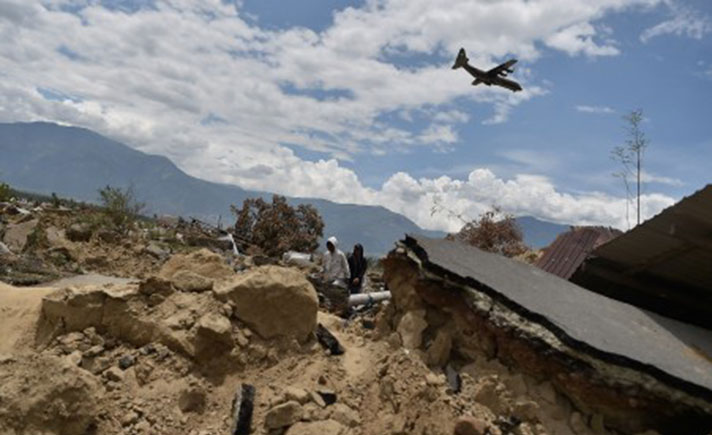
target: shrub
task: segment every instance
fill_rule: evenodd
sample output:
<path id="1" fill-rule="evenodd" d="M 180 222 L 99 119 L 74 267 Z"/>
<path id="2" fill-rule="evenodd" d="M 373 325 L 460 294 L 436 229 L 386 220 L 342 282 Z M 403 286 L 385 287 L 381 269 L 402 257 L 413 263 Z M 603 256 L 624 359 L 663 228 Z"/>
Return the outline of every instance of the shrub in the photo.
<path id="1" fill-rule="evenodd" d="M 6 183 L 0 183 L 0 201 L 4 201 L 2 202 L 9 201 L 12 197 L 12 190 L 8 184 Z"/>
<path id="2" fill-rule="evenodd" d="M 100 200 L 103 209 L 103 213 L 109 224 L 116 230 L 120 232 L 127 232 L 138 217 L 145 206 L 146 205 L 137 201 L 132 187 L 123 189 L 107 185 L 105 188 L 99 190 Z"/>
<path id="3" fill-rule="evenodd" d="M 271 204 L 260 198 L 245 199 L 241 209 L 231 205 L 232 212 L 237 216 L 234 230 L 236 242 L 244 252 L 253 246 L 259 247 L 266 256 L 279 256 L 285 252 L 291 250 L 303 252 L 312 252 L 318 248 L 318 241 L 323 234 L 324 223 L 316 208 L 311 205 L 299 205 L 295 208 L 289 205 L 284 196 L 274 195 Z"/>
<path id="4" fill-rule="evenodd" d="M 494 209 L 484 213 L 477 219 L 466 223 L 458 233 L 449 235 L 448 238 L 452 240 L 460 240 L 486 251 L 503 255 L 509 257 L 513 257 L 522 254 L 528 250 L 527 246 L 523 242 L 523 235 L 515 219 L 512 215 L 506 215 L 501 219 L 497 220 L 496 218 L 501 215 L 501 210 L 497 207 L 492 208 Z"/>

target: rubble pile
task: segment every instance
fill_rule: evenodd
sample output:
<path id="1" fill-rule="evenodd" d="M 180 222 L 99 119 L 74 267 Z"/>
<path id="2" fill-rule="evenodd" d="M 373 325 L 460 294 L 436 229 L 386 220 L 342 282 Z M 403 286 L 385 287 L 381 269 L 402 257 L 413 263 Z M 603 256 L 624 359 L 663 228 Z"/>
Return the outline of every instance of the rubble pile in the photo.
<path id="1" fill-rule="evenodd" d="M 533 316 L 527 310 L 546 309 L 548 293 L 538 289 L 559 285 L 569 292 L 584 291 L 550 275 L 544 275 L 529 266 L 449 242 L 409 237 L 401 247 L 391 253 L 387 259 L 385 277 L 393 296 L 393 302 L 379 324 L 379 333 L 417 354 L 432 367 L 444 367 L 448 371 L 474 375 L 477 379 L 473 397 L 500 417 L 540 423 L 551 433 L 601 433 L 612 430 L 628 434 L 654 429 L 669 433 L 706 433 L 712 426 L 712 405 L 703 386 L 691 387 L 656 368 L 650 369 L 653 363 L 672 371 L 687 366 L 678 373 L 694 380 L 693 370 L 698 372 L 697 382 L 708 382 L 705 368 L 710 361 L 694 356 L 694 346 L 673 362 L 667 352 L 660 353 L 645 346 L 626 345 L 618 348 L 632 356 L 646 355 L 648 367 L 629 362 L 623 357 L 612 358 L 586 344 L 570 344 L 566 333 L 576 333 L 613 347 L 613 335 L 600 337 L 596 331 L 583 327 L 594 317 L 569 319 L 578 331 L 569 332 L 563 320 L 552 326 L 541 310 Z M 669 343 L 668 351 L 690 345 L 669 333 L 674 330 L 679 336 L 691 327 L 669 324 L 676 329 L 665 330 L 662 318 L 651 322 L 649 314 L 640 313 L 636 308 L 602 300 L 585 306 L 615 318 L 605 327 L 617 329 L 622 317 L 641 326 L 640 333 L 621 327 L 618 335 Z M 596 294 L 583 293 L 570 297 L 576 304 L 599 298 Z M 693 339 L 701 340 L 707 332 L 694 330 Z M 517 303 L 500 295 L 499 291 L 509 291 L 509 298 L 520 298 Z M 572 314 L 558 309 L 552 315 L 567 316 Z M 561 293 L 555 303 L 568 303 Z"/>
<path id="2" fill-rule="evenodd" d="M 32 202 L 21 199 L 0 203 L 0 280 L 17 285 L 33 285 L 55 280 L 62 277 L 91 272 L 115 276 L 143 278 L 150 275 L 173 254 L 198 249 L 196 246 L 207 246 L 219 252 L 232 250 L 231 245 L 216 240 L 214 230 L 198 225 L 191 225 L 181 220 L 162 219 L 138 221 L 128 233 L 116 231 L 102 219 L 102 212 L 100 208 L 84 205 L 74 205 L 70 207 L 43 202 Z M 211 240 L 215 243 L 197 243 L 196 240 Z"/>
<path id="3" fill-rule="evenodd" d="M 367 290 L 390 289 L 393 301 L 371 302 L 341 318 L 324 310 L 309 276 L 315 266 L 310 261 L 289 267 L 263 263 L 251 257 L 238 258 L 201 248 L 177 252 L 164 258 L 151 254 L 141 278 L 130 282 L 63 286 L 59 288 L 23 288 L 0 285 L 0 329 L 8 332 L 0 341 L 0 433 L 174 435 L 262 434 L 267 435 L 365 435 L 376 434 L 469 435 L 658 434 L 641 425 L 653 405 L 641 389 L 623 391 L 614 385 L 584 390 L 594 401 L 582 401 L 563 386 L 589 387 L 581 377 L 594 373 L 571 358 L 563 360 L 544 343 L 528 340 L 533 330 L 519 331 L 506 322 L 515 318 L 491 303 L 483 314 L 471 300 L 462 300 L 461 290 L 450 277 L 446 281 L 426 270 L 414 252 L 403 248 L 388 255 L 384 277 L 372 269 Z M 71 225 L 70 213 L 51 221 L 75 247 L 89 248 L 108 243 Z M 632 425 L 613 425 L 616 419 L 610 408 L 590 406 L 616 395 L 620 419 L 628 419 Z M 136 252 L 130 243 L 145 243 L 132 238 L 125 243 L 127 251 Z"/>

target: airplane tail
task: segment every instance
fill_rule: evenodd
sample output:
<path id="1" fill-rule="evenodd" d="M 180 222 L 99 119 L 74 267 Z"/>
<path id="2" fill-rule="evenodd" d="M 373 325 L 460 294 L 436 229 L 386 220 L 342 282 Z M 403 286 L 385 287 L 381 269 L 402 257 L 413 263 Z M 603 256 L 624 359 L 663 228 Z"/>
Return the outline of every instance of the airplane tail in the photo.
<path id="1" fill-rule="evenodd" d="M 467 57 L 464 48 L 461 48 L 458 53 L 457 57 L 453 66 L 452 69 L 456 69 L 466 65 L 469 59 Z"/>

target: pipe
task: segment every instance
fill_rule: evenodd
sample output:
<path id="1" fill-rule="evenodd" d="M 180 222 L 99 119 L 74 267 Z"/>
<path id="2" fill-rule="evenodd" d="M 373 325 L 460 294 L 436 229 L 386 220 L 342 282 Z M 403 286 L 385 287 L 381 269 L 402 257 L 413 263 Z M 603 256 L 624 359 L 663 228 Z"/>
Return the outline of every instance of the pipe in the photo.
<path id="1" fill-rule="evenodd" d="M 358 294 L 350 295 L 348 301 L 348 307 L 369 304 L 389 299 L 391 298 L 391 291 L 380 291 L 382 292 L 362 293 Z"/>

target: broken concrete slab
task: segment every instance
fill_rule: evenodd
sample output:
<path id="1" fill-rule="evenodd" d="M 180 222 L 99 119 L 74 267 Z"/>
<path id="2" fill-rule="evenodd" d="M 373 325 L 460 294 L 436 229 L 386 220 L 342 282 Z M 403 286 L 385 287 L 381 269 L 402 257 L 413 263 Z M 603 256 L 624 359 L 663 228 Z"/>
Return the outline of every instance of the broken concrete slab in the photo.
<path id="1" fill-rule="evenodd" d="M 473 342 L 485 356 L 495 356 L 504 362 L 538 378 L 548 378 L 579 408 L 588 413 L 604 415 L 606 424 L 626 432 L 652 427 L 668 427 L 680 424 L 712 424 L 712 361 L 705 354 L 712 355 L 712 332 L 658 316 L 589 291 L 528 265 L 481 251 L 463 243 L 408 236 L 400 248 L 392 252 L 386 261 L 385 277 L 394 296 L 394 304 L 402 314 L 421 306 L 443 309 L 458 319 L 459 335 L 455 345 L 460 354 L 468 356 L 467 342 Z"/>

